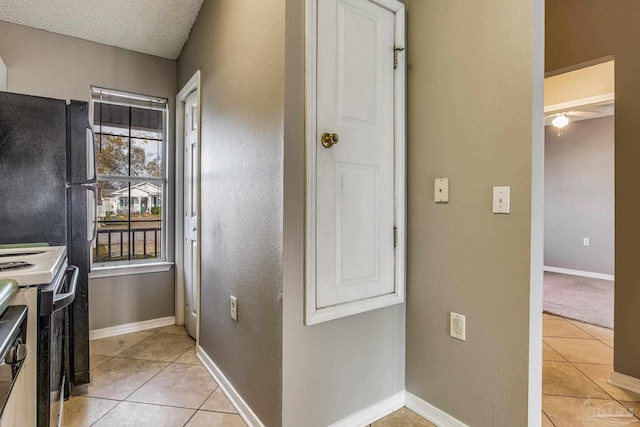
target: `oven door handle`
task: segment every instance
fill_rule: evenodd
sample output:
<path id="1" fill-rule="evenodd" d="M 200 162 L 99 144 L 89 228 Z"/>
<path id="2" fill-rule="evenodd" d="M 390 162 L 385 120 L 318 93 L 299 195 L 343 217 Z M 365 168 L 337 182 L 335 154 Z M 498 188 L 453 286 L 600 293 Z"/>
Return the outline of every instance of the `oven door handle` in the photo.
<path id="1" fill-rule="evenodd" d="M 54 296 L 53 305 L 53 312 L 60 310 L 68 306 L 72 303 L 75 298 L 76 287 L 79 276 L 79 268 L 75 266 L 69 266 L 66 271 L 66 274 L 72 273 L 70 283 L 69 292 L 58 294 Z"/>

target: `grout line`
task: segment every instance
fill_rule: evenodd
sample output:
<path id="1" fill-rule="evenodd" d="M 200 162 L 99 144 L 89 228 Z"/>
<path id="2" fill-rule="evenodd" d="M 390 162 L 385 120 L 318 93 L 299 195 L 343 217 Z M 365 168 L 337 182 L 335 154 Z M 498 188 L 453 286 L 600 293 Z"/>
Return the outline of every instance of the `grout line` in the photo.
<path id="1" fill-rule="evenodd" d="M 197 410 L 199 409 L 186 407 L 169 405 L 154 403 L 147 402 L 133 401 L 120 401 L 120 403 L 127 403 L 144 405 L 148 405 L 160 407 L 166 407 L 168 408 L 183 409 L 195 411 L 199 411 Z"/>
<path id="2" fill-rule="evenodd" d="M 599 389 L 603 391 L 604 396 L 609 396 L 610 400 L 612 400 L 618 403 L 619 403 L 616 399 L 607 392 L 601 387 L 592 379 L 588 376 L 576 366 L 575 365 L 574 363 L 570 362 L 572 366 L 576 369 Z"/>
<path id="3" fill-rule="evenodd" d="M 590 336 L 589 338 L 574 337 L 556 336 L 543 336 L 543 338 L 548 338 L 567 339 L 585 340 L 596 341 L 600 341 L 600 339 L 593 337 Z"/>
<path id="4" fill-rule="evenodd" d="M 177 362 L 177 360 L 178 360 L 184 356 L 186 354 L 193 350 L 195 354 L 195 348 L 196 346 L 194 345 L 188 349 L 183 353 L 173 362 L 170 363 L 174 363 L 185 364 L 194 365 L 190 363 L 181 362 Z M 201 364 L 200 362 L 199 364 Z"/>
<path id="5" fill-rule="evenodd" d="M 592 340 L 597 340 L 599 339 L 590 336 L 588 337 L 565 336 L 557 335 L 544 335 L 543 338 L 554 338 L 569 339 L 573 339 Z"/>
<path id="6" fill-rule="evenodd" d="M 106 400 L 116 402 L 121 402 L 121 400 L 112 398 L 98 397 L 86 395 L 80 395 L 72 394 L 68 397 L 71 398 L 73 397 L 78 398 L 96 399 L 99 400 Z"/>
<path id="7" fill-rule="evenodd" d="M 543 344 L 545 344 L 563 360 L 560 361 L 567 361 L 567 359 L 560 353 L 545 341 L 543 337 Z M 543 356 L 543 362 L 545 361 Z M 548 360 L 551 361 L 553 360 Z M 544 348 L 544 345 L 543 346 Z"/>
<path id="8" fill-rule="evenodd" d="M 197 414 L 198 410 L 196 410 L 183 425 L 183 427 L 187 425 L 193 418 Z"/>
<path id="9" fill-rule="evenodd" d="M 121 354 L 125 352 L 136 345 L 149 338 L 155 334 L 157 332 L 153 332 L 148 336 L 143 338 L 139 341 L 137 341 L 124 349 L 115 355 L 111 356 L 104 355 L 95 353 L 93 353 L 93 355 L 103 356 L 110 357 L 116 357 Z M 114 338 L 112 337 L 108 337 L 106 338 L 102 338 L 105 339 Z M 144 331 L 138 331 L 141 332 L 146 332 Z"/>
<path id="10" fill-rule="evenodd" d="M 125 401 L 141 388 L 152 380 L 165 370 L 171 365 L 170 361 L 166 366 L 159 371 L 148 380 L 142 384 L 131 393 L 124 398 L 123 401 Z"/>
<path id="11" fill-rule="evenodd" d="M 594 365 L 613 367 L 612 366 L 614 365 L 610 364 L 602 363 L 584 362 L 583 362 L 574 361 L 569 363 L 576 364 Z"/>
<path id="12" fill-rule="evenodd" d="M 165 363 L 169 364 L 174 363 L 178 363 L 178 362 L 173 361 L 159 360 L 154 359 L 138 358 L 131 357 L 117 356 L 105 356 L 111 359 L 122 359 L 127 360 L 144 361 L 156 363 Z M 95 369 L 97 369 L 101 366 L 111 361 L 111 360 L 108 361 L 96 367 Z M 184 363 L 179 363 L 180 364 L 186 364 Z M 194 366 L 196 365 L 191 365 Z"/>
<path id="13" fill-rule="evenodd" d="M 95 425 L 108 414 L 116 408 L 122 403 L 122 401 L 118 401 L 119 403 L 117 404 L 112 408 L 100 417 L 94 422 L 90 425 L 90 427 Z"/>
<path id="14" fill-rule="evenodd" d="M 569 362 L 574 363 L 596 364 L 601 365 L 611 365 L 613 364 L 605 363 L 588 362 L 580 361 L 574 361 L 570 360 L 566 357 L 558 350 L 554 348 L 552 344 L 543 340 L 543 342 L 546 342 L 546 344 L 559 354 L 565 359 Z M 614 350 L 602 343 L 600 344 L 603 344 L 609 350 Z M 599 341 L 595 339 L 591 341 L 596 341 L 600 342 Z"/>
<path id="15" fill-rule="evenodd" d="M 606 340 L 600 339 L 597 340 L 601 342 L 605 345 L 613 350 L 614 347 L 605 342 L 604 341 Z M 612 340 L 608 340 L 606 341 L 611 341 Z"/>
<path id="16" fill-rule="evenodd" d="M 579 325 L 581 325 L 585 323 L 583 323 L 575 320 L 576 323 L 572 323 L 575 322 L 573 321 L 567 320 L 570 324 L 578 328 L 596 339 L 600 339 L 594 335 Z M 603 326 L 585 324 L 586 325 L 588 325 L 592 327 L 595 327 L 613 331 L 612 329 L 601 327 Z"/>
<path id="17" fill-rule="evenodd" d="M 553 427 L 557 427 L 556 425 L 548 414 L 543 410 L 542 411 L 543 413 L 552 425 Z"/>
<path id="18" fill-rule="evenodd" d="M 198 408 L 197 410 L 200 410 L 202 407 L 219 387 L 219 386 L 216 382 L 216 387 L 214 389 L 203 402 Z M 217 412 L 216 410 L 215 412 Z"/>
<path id="19" fill-rule="evenodd" d="M 196 413 L 198 410 L 193 408 L 189 408 L 177 406 L 166 405 L 144 402 L 128 401 L 122 400 L 124 401 L 118 401 L 118 404 L 108 411 L 97 420 L 89 426 L 94 425 L 103 418 L 109 413 L 115 409 L 121 404 L 126 403 L 155 406 L 159 407 L 163 407 L 189 410 L 194 412 L 183 426 L 187 424 Z M 112 400 L 111 398 L 107 400 Z"/>
<path id="20" fill-rule="evenodd" d="M 546 393 L 548 394 L 543 394 L 543 396 L 550 397 L 557 397 L 573 399 L 585 399 L 589 396 L 566 395 L 562 394 L 550 394 Z M 606 392 L 602 394 L 606 397 L 600 398 L 595 398 L 601 400 L 607 400 L 608 395 L 610 397 Z M 616 399 L 610 398 L 609 400 L 614 400 Z"/>

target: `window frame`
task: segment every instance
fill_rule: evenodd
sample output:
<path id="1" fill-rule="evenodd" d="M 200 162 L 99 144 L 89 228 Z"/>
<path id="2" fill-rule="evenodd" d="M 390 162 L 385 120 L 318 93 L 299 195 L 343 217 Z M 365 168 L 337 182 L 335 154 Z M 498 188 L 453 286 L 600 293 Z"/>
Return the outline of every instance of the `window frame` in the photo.
<path id="1" fill-rule="evenodd" d="M 97 240 L 93 242 L 90 260 L 91 264 L 90 278 L 96 278 L 165 271 L 169 270 L 173 264 L 171 255 L 172 245 L 170 241 L 171 235 L 169 228 L 172 222 L 170 198 L 172 189 L 170 179 L 170 141 L 169 130 L 171 109 L 168 98 L 145 95 L 93 86 L 92 85 L 89 106 L 90 121 L 93 130 L 95 130 L 94 116 L 96 103 L 101 103 L 121 106 L 131 108 L 140 108 L 161 111 L 163 115 L 162 125 L 161 162 L 162 173 L 160 177 L 145 177 L 137 176 L 127 175 L 115 175 L 97 174 L 97 182 L 111 182 L 116 181 L 126 183 L 130 186 L 141 183 L 149 183 L 160 185 L 162 189 L 160 200 L 161 211 L 160 254 L 158 258 L 133 259 L 109 261 L 94 261 L 94 257 Z M 129 214 L 128 222 L 129 226 L 129 234 L 131 229 L 131 219 Z M 130 131 L 128 139 L 143 139 L 132 136 Z M 115 100 L 102 98 L 101 95 L 110 97 Z M 132 102 L 122 101 L 128 99 Z"/>

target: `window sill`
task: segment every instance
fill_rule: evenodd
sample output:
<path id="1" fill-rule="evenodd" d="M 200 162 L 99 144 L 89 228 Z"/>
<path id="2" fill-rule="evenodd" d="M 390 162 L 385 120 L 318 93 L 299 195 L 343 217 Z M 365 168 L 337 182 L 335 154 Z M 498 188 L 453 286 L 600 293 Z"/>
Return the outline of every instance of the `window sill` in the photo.
<path id="1" fill-rule="evenodd" d="M 92 279 L 131 275 L 164 272 L 169 271 L 174 264 L 173 262 L 156 262 L 154 263 L 134 264 L 130 264 L 111 266 L 94 267 L 89 274 L 89 278 Z"/>

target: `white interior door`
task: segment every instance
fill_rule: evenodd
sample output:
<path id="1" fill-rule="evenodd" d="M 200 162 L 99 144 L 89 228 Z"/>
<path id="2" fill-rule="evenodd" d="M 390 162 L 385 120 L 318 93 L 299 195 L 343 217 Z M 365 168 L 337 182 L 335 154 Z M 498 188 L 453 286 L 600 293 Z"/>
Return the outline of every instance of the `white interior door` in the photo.
<path id="1" fill-rule="evenodd" d="M 367 0 L 322 0 L 318 3 L 317 48 L 316 218 L 316 309 L 395 293 L 394 209 L 395 139 L 395 81 L 396 13 L 378 3 Z M 324 134 L 336 134 L 339 142 L 328 149 L 322 142 Z"/>
<path id="2" fill-rule="evenodd" d="M 190 336 L 195 338 L 198 318 L 198 282 L 199 278 L 198 259 L 198 214 L 199 210 L 198 201 L 199 188 L 198 153 L 199 148 L 198 131 L 199 124 L 198 105 L 198 92 L 193 92 L 186 100 L 185 105 L 184 174 L 184 265 L 185 301 L 185 326 Z"/>

